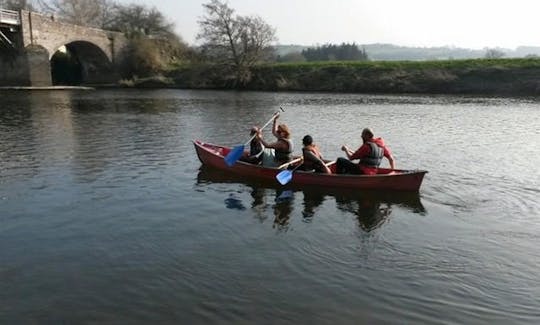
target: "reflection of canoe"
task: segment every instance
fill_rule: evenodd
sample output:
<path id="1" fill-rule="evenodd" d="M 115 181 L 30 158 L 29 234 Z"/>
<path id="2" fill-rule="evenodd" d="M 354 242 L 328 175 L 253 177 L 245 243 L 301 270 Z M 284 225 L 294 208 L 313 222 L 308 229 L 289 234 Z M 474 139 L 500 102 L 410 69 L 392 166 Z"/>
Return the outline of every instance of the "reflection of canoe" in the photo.
<path id="1" fill-rule="evenodd" d="M 409 191 L 371 190 L 358 190 L 352 191 L 346 188 L 328 187 L 324 187 L 312 185 L 292 185 L 282 186 L 278 182 L 261 180 L 254 178 L 246 178 L 238 174 L 224 173 L 218 169 L 203 165 L 200 168 L 197 177 L 197 181 L 198 185 L 227 183 L 236 184 L 243 184 L 255 189 L 264 189 L 273 190 L 278 193 L 287 192 L 302 192 L 305 197 L 322 199 L 327 196 L 334 197 L 337 202 L 345 201 L 344 202 L 361 200 L 367 200 L 400 205 L 416 213 L 424 213 L 425 209 L 421 202 L 420 196 L 419 192 Z"/>
<path id="2" fill-rule="evenodd" d="M 218 169 L 202 165 L 196 178 L 198 186 L 206 187 L 211 184 L 220 184 L 224 183 L 245 185 L 251 188 L 251 196 L 254 200 L 249 204 L 243 204 L 254 208 L 267 205 L 264 197 L 268 196 L 277 202 L 273 206 L 275 215 L 284 220 L 290 212 L 290 202 L 300 194 L 303 199 L 302 214 L 304 218 L 313 218 L 319 206 L 329 199 L 335 201 L 337 209 L 352 214 L 357 218 L 359 226 L 366 231 L 374 230 L 382 225 L 396 206 L 414 213 L 425 214 L 426 210 L 421 202 L 419 193 L 412 191 L 366 190 L 352 190 L 345 188 L 333 188 L 309 185 L 293 186 L 282 186 L 277 182 L 266 181 L 254 178 L 247 178 L 237 174 L 225 173 Z M 283 201 L 283 204 L 276 204 Z"/>
<path id="3" fill-rule="evenodd" d="M 379 168 L 377 175 L 349 175 L 323 174 L 301 171 L 295 171 L 290 185 L 315 185 L 329 187 L 364 189 L 399 190 L 402 191 L 418 191 L 421 185 L 423 178 L 427 171 L 417 170 L 395 170 L 383 168 Z M 194 141 L 194 145 L 198 156 L 202 164 L 231 173 L 247 177 L 277 182 L 275 177 L 281 170 L 277 168 L 264 167 L 239 161 L 231 167 L 227 166 L 224 160 L 224 156 L 226 156 L 232 148 L 210 144 L 199 141 Z M 332 165 L 329 168 L 334 171 L 336 166 Z"/>

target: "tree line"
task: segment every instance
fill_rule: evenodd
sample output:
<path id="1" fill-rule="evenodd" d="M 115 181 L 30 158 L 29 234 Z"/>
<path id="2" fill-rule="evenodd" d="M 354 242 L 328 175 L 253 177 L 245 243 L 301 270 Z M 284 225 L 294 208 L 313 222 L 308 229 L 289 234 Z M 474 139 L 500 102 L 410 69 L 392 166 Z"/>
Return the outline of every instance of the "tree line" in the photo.
<path id="1" fill-rule="evenodd" d="M 347 43 L 342 43 L 341 45 L 327 44 L 319 46 L 313 48 L 309 48 L 302 50 L 301 54 L 308 61 L 364 61 L 368 60 L 368 56 L 365 49 L 361 49 L 354 43 L 351 44 Z"/>

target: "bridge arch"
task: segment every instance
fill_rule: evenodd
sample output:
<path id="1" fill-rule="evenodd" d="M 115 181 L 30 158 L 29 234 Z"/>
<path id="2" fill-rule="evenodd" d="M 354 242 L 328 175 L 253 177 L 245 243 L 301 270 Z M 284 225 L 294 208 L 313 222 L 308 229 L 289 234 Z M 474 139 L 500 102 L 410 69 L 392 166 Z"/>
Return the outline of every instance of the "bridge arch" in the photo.
<path id="1" fill-rule="evenodd" d="M 90 40 L 77 37 L 75 38 L 71 38 L 59 41 L 49 46 L 49 51 L 50 55 L 49 59 L 53 58 L 52 57 L 61 47 L 66 46 L 66 47 L 70 44 L 74 44 L 76 47 L 78 43 L 83 47 L 87 46 L 92 47 L 91 51 L 94 51 L 97 47 L 101 53 L 105 55 L 108 61 L 110 62 L 112 61 L 110 48 L 106 47 L 102 44 Z"/>
<path id="2" fill-rule="evenodd" d="M 67 85 L 94 84 L 112 82 L 111 73 L 114 69 L 111 60 L 103 48 L 96 44 L 85 40 L 75 39 L 55 48 L 55 50 L 50 52 L 51 75 L 53 84 L 58 85 Z"/>

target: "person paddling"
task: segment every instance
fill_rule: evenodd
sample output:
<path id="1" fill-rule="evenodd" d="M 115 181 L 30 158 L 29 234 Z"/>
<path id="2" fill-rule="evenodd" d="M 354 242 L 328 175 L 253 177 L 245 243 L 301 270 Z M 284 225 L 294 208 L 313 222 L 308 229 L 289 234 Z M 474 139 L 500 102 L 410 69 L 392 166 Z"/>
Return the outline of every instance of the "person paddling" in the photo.
<path id="1" fill-rule="evenodd" d="M 246 155 L 240 158 L 241 161 L 250 162 L 248 163 L 258 164 L 261 162 L 262 158 L 262 154 L 264 149 L 262 144 L 257 137 L 254 137 L 250 142 L 250 149 L 249 154 Z M 260 128 L 256 126 L 253 126 L 250 131 L 250 135 L 252 136 L 259 133 L 260 132 Z"/>
<path id="2" fill-rule="evenodd" d="M 319 173 L 331 173 L 330 169 L 325 165 L 321 152 L 317 145 L 313 143 L 313 139 L 310 135 L 306 135 L 302 140 L 304 147 L 302 148 L 303 156 L 303 161 L 302 170 L 314 170 Z"/>
<path id="3" fill-rule="evenodd" d="M 293 145 L 290 139 L 291 134 L 289 129 L 286 124 L 276 124 L 279 114 L 274 117 L 272 132 L 277 139 L 275 142 L 271 143 L 266 142 L 262 137 L 262 132 L 258 132 L 257 137 L 264 147 L 274 149 L 274 167 L 290 161 L 293 150 Z"/>
<path id="4" fill-rule="evenodd" d="M 374 138 L 373 132 L 370 128 L 366 128 L 362 131 L 362 135 L 363 144 L 354 152 L 345 145 L 340 149 L 346 153 L 348 159 L 340 157 L 336 162 L 336 170 L 338 174 L 359 174 L 372 175 L 377 174 L 377 170 L 384 156 L 388 159 L 391 169 L 395 169 L 395 165 L 394 158 L 389 148 L 385 144 L 382 138 Z M 351 161 L 357 159 L 361 159 L 357 165 Z"/>

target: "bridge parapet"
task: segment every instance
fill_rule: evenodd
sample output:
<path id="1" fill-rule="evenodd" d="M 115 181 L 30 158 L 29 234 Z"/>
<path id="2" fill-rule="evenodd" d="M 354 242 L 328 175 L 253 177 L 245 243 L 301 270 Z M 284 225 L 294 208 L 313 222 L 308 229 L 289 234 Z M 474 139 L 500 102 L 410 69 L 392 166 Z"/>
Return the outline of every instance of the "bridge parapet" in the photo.
<path id="1" fill-rule="evenodd" d="M 20 20 L 19 13 L 16 11 L 1 9 L 0 10 L 0 24 L 11 25 L 20 25 Z"/>
<path id="2" fill-rule="evenodd" d="M 125 46 L 126 40 L 122 33 L 103 30 L 101 29 L 71 24 L 57 21 L 54 16 L 21 10 L 21 19 L 23 43 L 25 47 L 29 45 L 39 45 L 45 48 L 49 53 L 49 60 L 60 46 L 76 41 L 83 41 L 91 43 L 100 48 L 111 62 L 114 62 L 119 51 Z"/>

